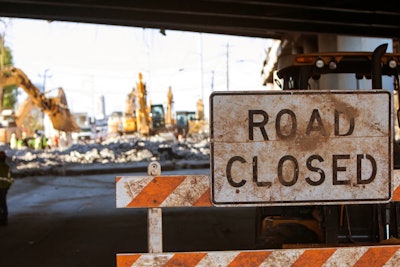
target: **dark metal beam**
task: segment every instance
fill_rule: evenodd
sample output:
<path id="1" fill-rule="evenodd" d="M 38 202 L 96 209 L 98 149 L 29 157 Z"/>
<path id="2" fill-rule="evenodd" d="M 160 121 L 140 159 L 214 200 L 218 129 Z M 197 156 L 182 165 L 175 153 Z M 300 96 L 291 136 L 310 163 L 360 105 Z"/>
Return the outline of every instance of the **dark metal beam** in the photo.
<path id="1" fill-rule="evenodd" d="M 398 38 L 400 34 L 400 11 L 395 1 L 381 1 L 382 3 L 368 3 L 358 0 L 332 0 L 328 2 L 317 0 L 298 1 L 290 0 L 282 0 L 278 1 L 268 0 L 263 1 L 241 0 L 139 0 L 132 1 L 126 0 L 107 1 L 94 0 L 0 0 L 0 16 L 82 22 L 117 25 L 190 31 L 274 38 L 280 38 L 291 32 L 310 33 L 326 33 L 359 36 L 389 38 Z"/>

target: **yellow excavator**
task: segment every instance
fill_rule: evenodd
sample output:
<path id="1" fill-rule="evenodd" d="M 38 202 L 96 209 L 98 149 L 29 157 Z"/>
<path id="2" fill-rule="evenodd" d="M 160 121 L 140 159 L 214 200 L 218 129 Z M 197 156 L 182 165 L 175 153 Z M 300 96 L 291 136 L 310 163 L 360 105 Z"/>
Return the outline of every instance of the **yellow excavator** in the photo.
<path id="1" fill-rule="evenodd" d="M 147 94 L 146 85 L 143 80 L 143 76 L 140 72 L 138 76 L 139 79 L 132 91 L 127 95 L 125 108 L 125 112 L 113 112 L 108 120 L 108 128 L 109 134 L 128 134 L 136 132 L 144 136 L 153 135 L 163 133 L 172 133 L 177 137 L 180 135 L 184 137 L 188 134 L 195 135 L 202 134 L 207 131 L 203 129 L 209 126 L 204 118 L 204 105 L 201 99 L 197 102 L 197 112 L 193 111 L 176 111 L 176 117 L 173 116 L 173 95 L 171 86 L 168 89 L 166 101 L 166 107 L 162 104 L 157 104 L 147 103 Z"/>
<path id="2" fill-rule="evenodd" d="M 68 133 L 80 131 L 80 128 L 75 121 L 69 110 L 65 94 L 62 88 L 58 88 L 58 93 L 57 97 L 51 97 L 47 98 L 44 93 L 41 93 L 39 89 L 34 85 L 22 70 L 14 67 L 7 68 L 4 68 L 0 73 L 0 87 L 15 85 L 20 87 L 25 91 L 29 98 L 20 106 L 15 115 L 15 123 L 17 127 L 21 126 L 23 120 L 33 106 L 37 107 L 49 117 L 55 130 L 62 131 Z"/>
<path id="3" fill-rule="evenodd" d="M 150 123 L 149 110 L 147 106 L 147 95 L 145 83 L 143 81 L 143 77 L 141 73 L 139 73 L 139 80 L 136 85 L 136 88 L 133 88 L 131 92 L 127 96 L 125 106 L 125 112 L 113 112 L 108 119 L 108 134 L 129 134 L 137 132 L 143 135 L 148 135 L 150 131 Z"/>
<path id="4" fill-rule="evenodd" d="M 147 104 L 147 94 L 146 85 L 143 81 L 143 77 L 140 72 L 138 76 L 139 80 L 134 89 L 127 95 L 125 108 L 125 112 L 113 112 L 108 120 L 108 128 L 109 134 L 128 134 L 136 132 L 144 136 L 153 135 L 166 130 L 166 125 L 167 121 L 171 121 L 172 114 L 171 110 L 172 98 L 172 92 L 170 87 L 168 94 L 167 112 L 166 114 L 162 104 Z"/>
<path id="5" fill-rule="evenodd" d="M 208 120 L 205 119 L 204 110 L 204 104 L 202 99 L 198 99 L 197 103 L 196 104 L 197 110 L 195 118 L 188 121 L 188 135 L 192 137 L 200 138 L 204 138 L 208 136 L 208 131 L 209 127 Z"/>

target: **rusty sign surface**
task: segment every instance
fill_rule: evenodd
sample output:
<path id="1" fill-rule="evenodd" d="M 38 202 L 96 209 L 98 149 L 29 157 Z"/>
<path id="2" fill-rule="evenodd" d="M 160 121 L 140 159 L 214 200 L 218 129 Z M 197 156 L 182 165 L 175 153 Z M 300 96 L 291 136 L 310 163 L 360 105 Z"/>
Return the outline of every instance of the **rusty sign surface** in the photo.
<path id="1" fill-rule="evenodd" d="M 213 206 L 245 206 L 353 203 L 387 203 L 391 198 L 392 154 L 392 93 L 386 90 L 322 91 L 258 91 L 214 92 L 210 97 L 211 149 L 211 195 Z"/>

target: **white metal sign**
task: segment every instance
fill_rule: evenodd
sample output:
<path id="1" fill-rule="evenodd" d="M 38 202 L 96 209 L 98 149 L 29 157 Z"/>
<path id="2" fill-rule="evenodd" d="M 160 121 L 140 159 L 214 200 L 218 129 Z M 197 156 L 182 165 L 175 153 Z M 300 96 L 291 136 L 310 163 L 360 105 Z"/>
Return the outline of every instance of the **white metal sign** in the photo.
<path id="1" fill-rule="evenodd" d="M 220 206 L 245 206 L 356 203 L 379 203 L 388 202 L 391 197 L 392 157 L 392 94 L 387 90 L 333 91 L 264 91 L 214 92 L 210 98 L 211 144 L 211 194 L 213 205 Z"/>

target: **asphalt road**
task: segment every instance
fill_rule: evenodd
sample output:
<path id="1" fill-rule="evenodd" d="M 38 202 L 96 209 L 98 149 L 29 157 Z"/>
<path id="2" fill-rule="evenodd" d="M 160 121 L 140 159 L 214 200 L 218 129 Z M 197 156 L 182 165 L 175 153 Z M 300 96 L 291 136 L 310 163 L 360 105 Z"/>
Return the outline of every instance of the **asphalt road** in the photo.
<path id="1" fill-rule="evenodd" d="M 116 254 L 121 253 L 147 252 L 147 209 L 116 209 L 115 204 L 115 176 L 142 176 L 146 173 L 120 173 L 114 174 L 75 176 L 34 176 L 17 179 L 8 193 L 9 225 L 0 227 L 0 267 L 38 266 L 42 267 L 83 266 L 116 266 Z M 163 210 L 163 248 L 164 252 L 252 249 L 254 244 L 254 208 L 170 208 Z M 209 174 L 209 169 L 187 170 L 163 172 L 163 175 L 184 174 Z"/>

